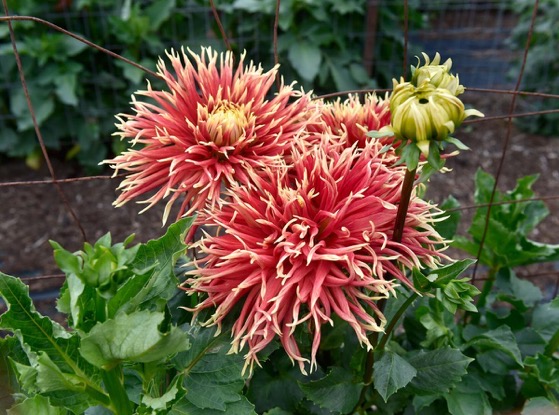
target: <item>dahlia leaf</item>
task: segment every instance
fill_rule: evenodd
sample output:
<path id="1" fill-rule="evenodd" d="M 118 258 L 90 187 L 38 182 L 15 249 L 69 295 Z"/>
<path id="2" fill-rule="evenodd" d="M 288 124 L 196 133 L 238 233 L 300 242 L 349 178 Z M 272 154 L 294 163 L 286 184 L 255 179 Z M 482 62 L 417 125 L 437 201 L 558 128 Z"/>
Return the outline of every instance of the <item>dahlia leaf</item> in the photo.
<path id="1" fill-rule="evenodd" d="M 450 196 L 442 202 L 438 207 L 445 212 L 446 219 L 442 221 L 435 223 L 435 228 L 437 231 L 444 239 L 449 240 L 453 238 L 456 233 L 461 217 L 460 211 L 456 210 L 448 213 L 448 210 L 459 208 L 460 204 L 457 199 L 452 196 Z"/>
<path id="2" fill-rule="evenodd" d="M 224 410 L 200 408 L 185 398 L 176 403 L 168 413 L 168 415 L 221 415 L 225 414 L 230 415 L 256 415 L 253 405 L 244 397 L 240 397 L 240 399 L 234 402 L 227 404 Z"/>
<path id="3" fill-rule="evenodd" d="M 152 299 L 160 298 L 168 301 L 174 294 L 179 281 L 174 274 L 173 268 L 179 257 L 184 254 L 187 248 L 184 242 L 188 231 L 193 223 L 194 217 L 189 217 L 180 220 L 170 226 L 164 236 L 158 239 L 149 241 L 149 242 L 140 246 L 136 257 L 131 266 L 138 270 L 145 270 L 155 266 L 155 272 L 146 285 L 137 295 L 142 298 L 141 303 L 145 303 Z M 133 302 L 139 305 L 138 298 Z"/>
<path id="4" fill-rule="evenodd" d="M 288 51 L 288 59 L 293 67 L 302 78 L 307 81 L 312 81 L 318 73 L 322 62 L 322 55 L 319 47 L 312 43 L 304 40 L 298 40 L 290 45 Z"/>
<path id="5" fill-rule="evenodd" d="M 463 259 L 465 260 L 460 260 L 453 263 L 430 271 L 427 277 L 428 280 L 432 281 L 433 285 L 439 288 L 443 288 L 450 282 L 454 280 L 458 277 L 472 265 L 477 261 L 474 259 Z"/>
<path id="6" fill-rule="evenodd" d="M 185 333 L 176 327 L 172 327 L 168 332 L 163 333 L 158 329 L 165 317 L 164 312 L 151 312 L 147 310 L 142 310 L 130 314 L 120 313 L 114 318 L 98 324 L 93 327 L 90 332 L 83 336 L 80 351 L 81 355 L 95 366 L 109 370 L 122 361 L 143 362 L 157 362 L 175 354 L 189 347 L 189 341 Z"/>
<path id="7" fill-rule="evenodd" d="M 68 410 L 58 407 L 52 406 L 48 398 L 41 395 L 35 395 L 34 397 L 25 399 L 24 401 L 15 405 L 7 411 L 7 415 L 64 415 L 68 414 Z"/>
<path id="8" fill-rule="evenodd" d="M 159 0 L 151 3 L 151 5 L 145 9 L 145 12 L 148 17 L 150 21 L 150 26 L 151 30 L 156 31 L 158 30 L 162 23 L 168 20 L 173 11 L 176 6 L 176 0 Z"/>
<path id="9" fill-rule="evenodd" d="M 528 309 L 533 307 L 541 301 L 543 297 L 541 290 L 531 282 L 525 279 L 519 279 L 511 268 L 503 268 L 497 273 L 496 280 L 496 288 L 498 288 L 498 293 L 496 299 L 499 301 L 505 301 L 513 305 L 519 312 L 526 312 Z"/>
<path id="10" fill-rule="evenodd" d="M 249 400 L 255 404 L 258 413 L 262 413 L 273 408 L 281 408 L 291 413 L 296 413 L 300 409 L 300 405 L 305 397 L 303 392 L 298 385 L 298 381 L 304 381 L 305 377 L 296 366 L 293 366 L 285 354 L 276 353 L 272 356 L 270 365 L 266 365 L 263 370 L 257 370 L 252 378 L 246 395 Z"/>
<path id="11" fill-rule="evenodd" d="M 465 356 L 460 350 L 447 347 L 435 350 L 427 351 L 420 351 L 407 359 L 410 364 L 417 370 L 417 375 L 412 380 L 410 385 L 414 393 L 430 395 L 428 394 L 446 393 L 459 382 L 464 374 L 466 374 L 466 368 L 474 359 Z"/>
<path id="12" fill-rule="evenodd" d="M 140 245 L 137 253 L 129 268 L 135 272 L 129 272 L 122 285 L 120 285 L 115 295 L 108 301 L 108 318 L 114 317 L 118 311 L 128 313 L 139 308 L 149 308 L 153 306 L 158 309 L 169 301 L 176 292 L 178 280 L 174 272 L 174 266 L 180 256 L 184 254 L 186 247 L 184 243 L 186 233 L 190 228 L 193 218 L 185 218 L 169 226 L 165 235 L 158 239 L 149 241 L 145 244 Z"/>
<path id="13" fill-rule="evenodd" d="M 216 327 L 204 328 L 197 326 L 191 326 L 186 332 L 191 344 L 191 348 L 175 357 L 175 363 L 178 369 L 183 371 L 185 375 L 183 385 L 187 392 L 185 399 L 198 408 L 225 411 L 231 403 L 242 400 L 240 394 L 245 382 L 242 375 L 244 360 L 241 354 L 228 354 L 230 347 L 229 336 L 225 334 L 216 336 Z"/>
<path id="14" fill-rule="evenodd" d="M 522 415 L 532 415 L 551 414 L 556 413 L 559 409 L 559 404 L 553 402 L 543 397 L 540 396 L 527 400 L 522 410 Z"/>
<path id="15" fill-rule="evenodd" d="M 380 359 L 375 362 L 374 367 L 374 383 L 375 389 L 385 401 L 398 390 L 406 386 L 417 374 L 417 370 L 403 358 L 397 354 L 391 351 L 385 351 Z"/>
<path id="16" fill-rule="evenodd" d="M 15 366 L 23 370 L 18 373 L 33 381 L 24 383 L 35 391 L 40 392 L 49 392 L 53 403 L 64 405 L 73 410 L 80 412 L 89 406 L 90 396 L 86 392 L 95 392 L 96 396 L 102 399 L 106 397 L 99 387 L 95 369 L 79 355 L 80 340 L 77 333 L 69 333 L 61 326 L 47 317 L 41 315 L 36 311 L 29 295 L 28 287 L 19 279 L 0 273 L 0 294 L 8 305 L 8 310 L 0 316 L 0 329 L 7 330 L 15 333 L 29 360 L 29 366 L 20 364 Z"/>
<path id="17" fill-rule="evenodd" d="M 340 413 L 349 413 L 355 406 L 358 402 L 363 384 L 355 381 L 352 373 L 340 367 L 333 367 L 328 375 L 319 380 L 306 383 L 299 382 L 300 387 L 307 398 L 319 406 L 333 412 Z"/>
<path id="18" fill-rule="evenodd" d="M 523 366 L 521 354 L 514 334 L 508 325 L 503 325 L 495 329 L 471 336 L 471 332 L 475 330 L 468 330 L 470 326 L 465 329 L 463 333 L 464 338 L 467 342 L 464 348 L 470 347 L 474 347 L 480 351 L 484 351 L 492 349 L 502 351 L 514 360 L 519 366 Z"/>
<path id="19" fill-rule="evenodd" d="M 559 330 L 559 309 L 557 299 L 549 303 L 540 304 L 534 309 L 532 317 L 532 328 L 548 342 L 551 342 L 554 337 L 556 337 Z"/>
<path id="20" fill-rule="evenodd" d="M 265 412 L 264 415 L 292 415 L 292 412 L 290 412 L 278 407 L 277 407 L 270 409 L 271 410 Z"/>
<path id="21" fill-rule="evenodd" d="M 148 393 L 143 395 L 141 401 L 143 405 L 152 410 L 167 410 L 170 404 L 177 399 L 180 395 L 184 395 L 184 390 L 181 385 L 182 379 L 182 375 L 180 375 L 175 377 L 171 383 L 167 388 L 165 393 L 160 396 L 155 397 Z"/>
<path id="22" fill-rule="evenodd" d="M 453 245 L 476 255 L 479 250 L 479 245 L 485 234 L 484 248 L 481 253 L 480 260 L 483 264 L 495 268 L 521 266 L 539 262 L 553 261 L 559 259 L 559 245 L 543 244 L 530 240 L 526 236 L 550 213 L 542 201 L 529 200 L 521 202 L 518 201 L 533 198 L 535 194 L 531 187 L 538 177 L 534 175 L 521 178 L 514 189 L 504 193 L 497 191 L 492 201 L 500 203 L 492 206 L 488 222 L 486 221 L 488 207 L 481 207 L 477 209 L 468 232 L 474 240 L 470 241 L 465 238 L 458 238 Z M 492 176 L 478 169 L 476 180 L 475 202 L 482 205 L 490 202 L 495 180 Z"/>
<path id="23" fill-rule="evenodd" d="M 463 392 L 456 388 L 444 396 L 448 406 L 448 410 L 451 415 L 492 415 L 492 410 L 487 396 L 483 391 L 478 391 L 473 393 L 469 392 Z"/>

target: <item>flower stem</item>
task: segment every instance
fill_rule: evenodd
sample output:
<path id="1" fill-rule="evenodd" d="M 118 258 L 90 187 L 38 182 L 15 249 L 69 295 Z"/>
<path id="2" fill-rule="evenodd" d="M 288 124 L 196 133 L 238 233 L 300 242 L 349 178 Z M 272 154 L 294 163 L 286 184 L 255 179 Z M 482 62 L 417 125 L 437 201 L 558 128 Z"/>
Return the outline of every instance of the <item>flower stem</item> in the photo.
<path id="1" fill-rule="evenodd" d="M 401 317 L 407 309 L 419 295 L 415 292 L 413 292 L 400 307 L 394 315 L 389 323 L 386 328 L 385 333 L 378 344 L 377 348 L 382 350 L 385 346 L 397 323 Z"/>
<path id="2" fill-rule="evenodd" d="M 111 404 L 110 409 L 119 415 L 132 415 L 134 411 L 123 384 L 122 366 L 118 365 L 117 366 L 107 371 L 103 371 L 102 374 L 103 382 L 111 400 Z"/>
<path id="3" fill-rule="evenodd" d="M 401 196 L 393 231 L 392 240 L 396 242 L 401 242 L 407 214 L 415 179 L 416 169 L 409 170 L 407 168 L 402 186 Z M 373 349 L 368 351 L 365 365 L 364 380 L 365 386 L 362 392 L 361 399 L 361 403 L 364 397 L 366 389 L 373 379 L 374 354 L 377 349 L 377 345 L 379 338 L 379 332 L 372 332 L 370 339 Z M 380 350 L 385 346 L 387 337 L 389 336 L 400 316 L 395 316 L 387 328 L 387 332 L 379 345 Z M 385 310 L 386 298 L 378 301 L 377 305 L 381 313 Z M 403 313 L 415 298 L 412 294 L 412 300 L 407 301 L 398 312 Z"/>
<path id="4" fill-rule="evenodd" d="M 416 174 L 416 169 L 410 170 L 406 169 L 406 171 L 402 188 L 400 204 L 398 205 L 398 209 L 396 219 L 394 226 L 392 240 L 396 242 L 401 242 L 403 236 L 403 232 L 412 192 Z"/>

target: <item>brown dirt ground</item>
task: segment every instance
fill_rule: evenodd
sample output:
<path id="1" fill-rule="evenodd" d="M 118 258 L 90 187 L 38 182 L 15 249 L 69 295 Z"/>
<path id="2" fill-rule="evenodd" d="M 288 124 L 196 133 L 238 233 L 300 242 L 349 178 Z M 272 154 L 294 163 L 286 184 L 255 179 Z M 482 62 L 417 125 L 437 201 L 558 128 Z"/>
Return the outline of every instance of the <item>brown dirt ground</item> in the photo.
<path id="1" fill-rule="evenodd" d="M 27 282 L 40 310 L 51 313 L 55 312 L 53 296 L 63 281 L 54 261 L 48 240 L 55 240 L 70 251 L 80 250 L 84 242 L 81 232 L 68 212 L 53 184 L 0 186 L 0 272 L 24 278 Z M 121 241 L 131 233 L 135 233 L 137 243 L 158 237 L 164 233 L 161 222 L 162 205 L 138 215 L 143 206 L 133 203 L 116 209 L 111 205 L 117 194 L 116 188 L 121 179 L 99 179 L 69 183 L 61 185 L 86 234 L 87 240 L 91 243 L 110 230 L 114 241 Z M 428 186 L 427 197 L 436 202 L 440 202 L 451 193 L 464 205 L 472 205 L 474 188 L 473 179 L 476 170 L 481 167 L 495 175 L 507 132 L 506 121 L 498 120 L 463 125 L 457 136 L 472 149 L 449 160 L 448 165 L 453 171 L 434 177 Z M 551 138 L 525 134 L 513 127 L 499 187 L 503 191 L 513 188 L 516 179 L 528 174 L 541 174 L 534 187 L 539 196 L 559 196 L 559 137 Z M 45 165 L 38 171 L 29 170 L 22 161 L 4 160 L 0 166 L 0 182 L 47 180 L 50 176 Z M 507 113 L 511 96 L 470 92 L 463 99 L 489 116 Z M 559 243 L 559 199 L 546 201 L 551 213 L 532 235 L 532 239 L 548 243 Z M 559 264 L 545 264 L 519 271 L 523 275 L 532 278 L 551 292 L 559 273 Z M 82 174 L 75 165 L 54 159 L 54 171 L 59 179 L 78 177 Z M 471 215 L 471 211 L 465 211 L 465 218 Z M 467 229 L 465 220 L 462 229 Z"/>

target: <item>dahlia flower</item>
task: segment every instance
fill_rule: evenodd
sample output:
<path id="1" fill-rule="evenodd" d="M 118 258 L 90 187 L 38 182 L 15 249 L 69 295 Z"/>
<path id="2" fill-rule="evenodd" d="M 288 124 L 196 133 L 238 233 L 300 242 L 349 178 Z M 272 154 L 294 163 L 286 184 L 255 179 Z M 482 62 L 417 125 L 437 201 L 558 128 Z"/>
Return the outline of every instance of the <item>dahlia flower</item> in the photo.
<path id="1" fill-rule="evenodd" d="M 462 94 L 465 90 L 464 86 L 460 84 L 459 78 L 458 74 L 454 75 L 450 72 L 452 65 L 452 61 L 449 57 L 442 65 L 440 63 L 441 57 L 438 51 L 432 61 L 424 51 L 422 54 L 426 63 L 421 66 L 419 61 L 417 66 L 412 68 L 412 76 L 411 83 L 416 87 L 420 86 L 426 82 L 437 88 L 442 88 L 447 90 L 455 96 Z"/>
<path id="2" fill-rule="evenodd" d="M 267 72 L 251 63 L 244 66 L 244 53 L 236 66 L 231 52 L 219 54 L 210 48 L 203 48 L 200 56 L 189 50 L 192 63 L 184 51 L 166 53 L 175 74 L 168 70 L 164 61 L 160 59 L 157 66 L 159 74 L 167 85 L 167 90 L 154 90 L 148 82 L 148 90 L 138 91 L 132 98 L 134 114 L 119 114 L 116 135 L 129 140 L 132 145 L 139 145 L 104 163 L 111 165 L 116 171 L 125 170 L 130 173 L 119 187 L 122 191 L 114 205 L 118 206 L 147 193 L 154 193 L 142 203 L 148 203 L 146 210 L 162 199 L 169 198 L 163 218 L 164 223 L 174 202 L 182 197 L 182 204 L 178 212 L 179 217 L 204 207 L 208 200 L 212 205 L 219 199 L 222 185 L 228 186 L 237 182 L 246 184 L 249 178 L 248 170 L 259 169 L 276 161 L 284 152 L 289 151 L 294 138 L 304 129 L 308 116 L 304 113 L 310 97 L 293 89 L 292 85 L 281 85 L 278 93 L 269 98 L 278 70 L 277 66 Z"/>
<path id="3" fill-rule="evenodd" d="M 339 137 L 339 141 L 343 142 L 343 147 L 350 147 L 357 143 L 359 147 L 364 148 L 366 141 L 371 140 L 367 135 L 368 132 L 373 130 L 378 131 L 383 127 L 390 124 L 389 100 L 380 98 L 375 94 L 366 94 L 362 103 L 358 95 L 349 95 L 345 101 L 337 100 L 333 102 L 318 101 L 318 105 L 320 116 L 316 123 L 309 123 L 307 129 L 311 132 L 327 132 Z M 380 140 L 385 144 L 392 143 L 393 137 L 384 137 Z M 312 135 L 309 137 L 316 137 Z"/>
<path id="4" fill-rule="evenodd" d="M 438 88 L 426 81 L 417 87 L 409 82 L 398 82 L 394 79 L 394 89 L 391 97 L 390 106 L 392 115 L 391 130 L 396 137 L 404 141 L 410 140 L 415 143 L 425 157 L 429 155 L 430 140 L 445 141 L 468 116 L 484 116 L 480 112 L 474 109 L 465 109 L 464 105 L 460 99 L 450 91 L 444 88 Z"/>
<path id="5" fill-rule="evenodd" d="M 202 300 L 193 311 L 216 307 L 215 312 L 204 324 L 221 326 L 223 320 L 237 305 L 241 310 L 232 328 L 232 352 L 238 352 L 247 346 L 245 369 L 259 363 L 257 354 L 278 336 L 289 357 L 306 373 L 305 364 L 309 362 L 311 371 L 317 368 L 316 355 L 320 344 L 322 323 L 333 324 L 332 314 L 336 314 L 351 326 L 362 345 L 372 348 L 367 336 L 369 332 L 382 331 L 386 321 L 375 302 L 390 295 L 397 280 L 411 286 L 403 270 L 426 265 L 434 268 L 443 255 L 437 251 L 445 243 L 432 227 L 431 205 L 416 197 L 412 198 L 401 243 L 391 241 L 393 225 L 397 212 L 405 166 L 385 165 L 380 143 L 370 141 L 363 148 L 329 149 L 329 139 L 324 139 L 320 145 L 312 148 L 302 145 L 293 152 L 292 164 L 266 169 L 264 176 L 254 176 L 252 187 L 240 185 L 232 187 L 227 193 L 229 197 L 213 208 L 207 208 L 197 221 L 219 229 L 217 234 L 206 234 L 196 245 L 201 255 L 183 286 L 188 293 L 203 293 Z M 302 357 L 294 332 L 298 327 L 305 327 L 313 337 L 310 358 Z"/>

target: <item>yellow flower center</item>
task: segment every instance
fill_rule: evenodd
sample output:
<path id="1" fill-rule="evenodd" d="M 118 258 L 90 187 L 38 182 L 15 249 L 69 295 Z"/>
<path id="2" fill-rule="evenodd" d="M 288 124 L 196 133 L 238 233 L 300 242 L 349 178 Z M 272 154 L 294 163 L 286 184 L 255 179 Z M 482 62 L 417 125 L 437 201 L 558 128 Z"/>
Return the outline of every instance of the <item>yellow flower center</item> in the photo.
<path id="1" fill-rule="evenodd" d="M 231 103 L 222 103 L 212 110 L 212 111 L 209 115 L 206 123 L 208 131 L 212 140 L 216 145 L 221 146 L 233 145 L 244 135 L 245 129 L 248 125 L 248 120 L 243 110 L 238 105 Z"/>

